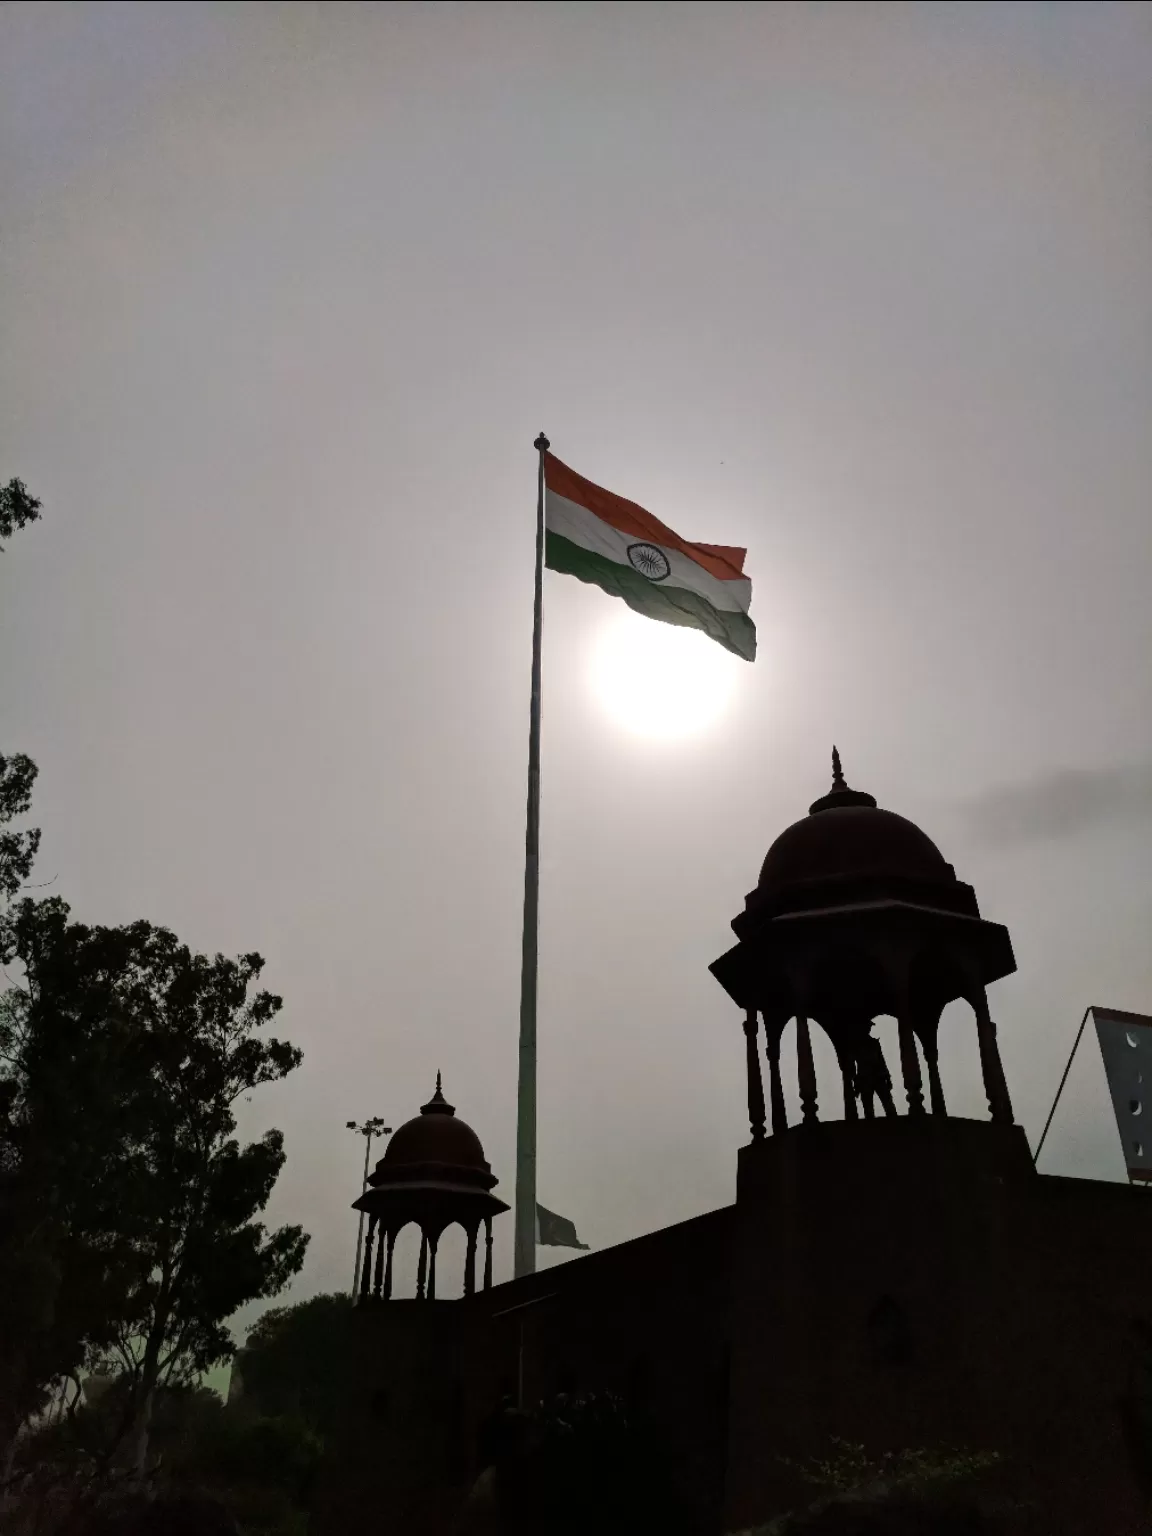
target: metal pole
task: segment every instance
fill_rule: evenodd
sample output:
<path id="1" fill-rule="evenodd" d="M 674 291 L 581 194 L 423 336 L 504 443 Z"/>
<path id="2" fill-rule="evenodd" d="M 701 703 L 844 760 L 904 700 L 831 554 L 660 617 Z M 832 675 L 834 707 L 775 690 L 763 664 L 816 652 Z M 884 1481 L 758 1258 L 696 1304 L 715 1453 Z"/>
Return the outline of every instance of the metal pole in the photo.
<path id="1" fill-rule="evenodd" d="M 1033 1158 L 1033 1164 L 1036 1166 L 1058 1104 L 1064 1088 L 1069 1072 L 1089 1015 L 1093 1009 L 1090 1005 L 1085 1011 L 1078 1030 L 1056 1094 Z"/>
<path id="2" fill-rule="evenodd" d="M 366 1143 L 361 1195 L 367 1191 L 371 1144 L 372 1138 L 391 1134 L 391 1128 L 384 1125 L 383 1120 L 376 1116 L 360 1125 L 353 1121 L 346 1122 L 346 1127 L 365 1137 Z M 352 1294 L 354 1298 L 357 1293 L 363 1247 L 365 1212 L 361 1209 L 357 1239 Z"/>
<path id="3" fill-rule="evenodd" d="M 526 825 L 518 1079 L 514 1273 L 518 1276 L 536 1271 L 536 1146 L 537 1114 L 536 1074 L 539 872 L 542 581 L 544 541 L 545 456 L 550 444 L 542 432 L 533 443 L 539 458 L 535 559 L 529 750 Z"/>

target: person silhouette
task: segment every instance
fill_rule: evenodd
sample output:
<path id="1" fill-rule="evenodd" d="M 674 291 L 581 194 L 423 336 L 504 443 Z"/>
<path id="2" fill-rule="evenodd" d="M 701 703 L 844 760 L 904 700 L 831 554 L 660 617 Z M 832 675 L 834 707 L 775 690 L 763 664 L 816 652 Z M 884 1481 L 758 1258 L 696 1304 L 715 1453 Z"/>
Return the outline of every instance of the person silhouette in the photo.
<path id="1" fill-rule="evenodd" d="M 873 1119 L 875 1114 L 875 1103 L 878 1099 L 886 1116 L 895 1116 L 897 1112 L 892 1096 L 892 1080 L 880 1042 L 871 1034 L 872 1024 L 869 1020 L 866 1031 L 857 1046 L 854 1088 L 861 1103 L 864 1118 Z"/>

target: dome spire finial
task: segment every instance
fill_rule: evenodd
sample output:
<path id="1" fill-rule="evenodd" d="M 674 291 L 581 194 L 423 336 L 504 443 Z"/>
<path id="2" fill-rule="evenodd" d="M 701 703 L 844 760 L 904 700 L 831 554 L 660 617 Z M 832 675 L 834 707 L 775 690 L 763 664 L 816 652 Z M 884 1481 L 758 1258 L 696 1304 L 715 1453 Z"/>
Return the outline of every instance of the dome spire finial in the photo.
<path id="1" fill-rule="evenodd" d="M 876 802 L 874 797 L 864 792 L 854 790 L 847 785 L 843 772 L 838 748 L 834 745 L 832 749 L 832 761 L 833 779 L 830 791 L 810 805 L 810 814 L 815 814 L 827 810 L 855 808 L 876 808 Z"/>
<path id="2" fill-rule="evenodd" d="M 436 1076 L 436 1084 L 434 1093 L 429 1102 L 421 1107 L 421 1114 L 444 1114 L 453 1115 L 455 1111 L 454 1106 L 450 1105 L 445 1099 L 442 1092 L 442 1080 L 441 1073 L 438 1069 Z"/>

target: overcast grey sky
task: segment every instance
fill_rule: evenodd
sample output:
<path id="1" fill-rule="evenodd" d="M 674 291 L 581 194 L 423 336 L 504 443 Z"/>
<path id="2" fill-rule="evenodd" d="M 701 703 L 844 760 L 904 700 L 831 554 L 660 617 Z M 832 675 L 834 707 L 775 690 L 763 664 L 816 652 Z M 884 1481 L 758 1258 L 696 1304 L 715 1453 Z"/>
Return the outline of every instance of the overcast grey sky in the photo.
<path id="1" fill-rule="evenodd" d="M 1035 1136 L 1086 1003 L 1152 1012 L 1152 313 L 1149 122 L 1152 12 L 1146 5 L 168 4 L 7 6 L 0 15 L 0 475 L 20 474 L 46 508 L 0 559 L 0 745 L 38 760 L 39 871 L 90 922 L 152 918 L 207 951 L 260 949 L 304 1067 L 248 1109 L 250 1130 L 281 1124 L 290 1154 L 272 1215 L 304 1222 L 315 1238 L 296 1296 L 347 1283 L 359 1154 L 345 1119 L 414 1114 L 441 1066 L 448 1095 L 477 1130 L 511 1200 L 536 431 L 581 473 L 645 505 L 687 537 L 747 545 L 761 649 L 717 728 L 672 744 L 623 733 L 588 686 L 589 659 L 613 601 L 562 576 L 546 580 L 539 1195 L 599 1247 L 730 1201 L 745 1126 L 740 1019 L 708 974 L 772 838 L 827 787 L 834 740 L 851 781 L 922 824 L 1014 938 L 1020 971 L 994 994 L 1018 1114 Z M 1118 1164 L 1102 1083 L 1087 1080 L 1050 1167 L 1114 1175 Z M 957 1110 L 981 1113 L 970 1021 L 949 1015 L 943 1065 Z M 504 1218 L 497 1269 L 510 1268 L 511 1219 Z"/>

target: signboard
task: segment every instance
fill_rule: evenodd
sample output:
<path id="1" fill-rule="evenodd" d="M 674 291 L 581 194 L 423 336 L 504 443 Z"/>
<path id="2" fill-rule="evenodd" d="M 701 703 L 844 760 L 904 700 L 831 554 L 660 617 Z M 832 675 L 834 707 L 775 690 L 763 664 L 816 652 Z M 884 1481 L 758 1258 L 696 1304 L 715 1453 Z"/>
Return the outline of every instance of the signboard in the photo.
<path id="1" fill-rule="evenodd" d="M 1093 1006 L 1092 1011 L 1130 1181 L 1152 1183 L 1152 1017 Z"/>

